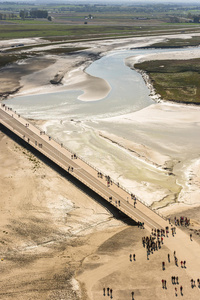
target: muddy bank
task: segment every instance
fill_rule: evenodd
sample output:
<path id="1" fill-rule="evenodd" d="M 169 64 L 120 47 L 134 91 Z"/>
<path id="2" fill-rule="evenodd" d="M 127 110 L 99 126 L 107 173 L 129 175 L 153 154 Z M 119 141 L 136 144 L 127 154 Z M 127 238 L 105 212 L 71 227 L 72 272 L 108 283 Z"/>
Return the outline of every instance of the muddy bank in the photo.
<path id="1" fill-rule="evenodd" d="M 5 99 L 12 95 L 19 93 L 24 87 L 24 86 L 20 81 L 23 76 L 26 76 L 33 73 L 43 69 L 47 67 L 55 62 L 55 59 L 50 58 L 46 57 L 37 57 L 32 58 L 29 58 L 7 66 L 1 69 L 0 72 L 0 97 L 1 99 Z"/>

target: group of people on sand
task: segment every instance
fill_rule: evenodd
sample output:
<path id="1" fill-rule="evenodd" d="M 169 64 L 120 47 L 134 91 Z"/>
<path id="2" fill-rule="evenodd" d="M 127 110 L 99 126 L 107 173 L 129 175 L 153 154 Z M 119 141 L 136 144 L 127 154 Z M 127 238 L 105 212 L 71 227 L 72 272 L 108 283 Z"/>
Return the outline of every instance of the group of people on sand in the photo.
<path id="1" fill-rule="evenodd" d="M 173 276 L 171 277 L 172 279 L 172 284 L 179 284 L 178 279 L 178 275 L 177 277 Z M 196 287 L 195 280 L 191 279 L 191 288 L 192 288 Z M 181 284 L 180 289 L 180 293 L 182 297 L 183 295 L 183 287 Z M 200 288 L 200 279 L 197 279 L 197 287 Z M 178 290 L 176 286 L 175 289 L 175 296 L 178 296 Z"/>
<path id="2" fill-rule="evenodd" d="M 142 238 L 142 243 L 144 248 L 146 247 L 147 252 L 149 252 L 149 254 L 152 253 L 154 253 L 152 252 L 161 248 L 161 242 L 158 238 L 156 241 L 156 238 L 150 235 L 150 237 L 147 236 Z"/>
<path id="3" fill-rule="evenodd" d="M 107 287 L 108 288 L 103 288 L 103 296 L 107 296 L 106 295 L 112 299 L 113 297 L 113 290 L 111 288 Z M 132 300 L 134 300 L 134 292 L 133 291 L 131 292 Z"/>
<path id="4" fill-rule="evenodd" d="M 186 218 L 188 217 L 181 216 L 180 218 L 174 217 L 174 223 L 177 227 L 177 225 L 180 226 L 189 226 L 190 224 L 190 219 Z"/>
<path id="5" fill-rule="evenodd" d="M 103 288 L 103 295 L 106 296 L 106 292 L 107 292 L 107 296 L 109 296 L 112 300 L 113 296 L 113 290 L 111 288 L 107 287 L 108 288 Z"/>
<path id="6" fill-rule="evenodd" d="M 191 279 L 191 286 L 192 288 L 196 287 L 195 280 Z M 197 282 L 197 287 L 200 288 L 200 280 L 198 277 Z"/>

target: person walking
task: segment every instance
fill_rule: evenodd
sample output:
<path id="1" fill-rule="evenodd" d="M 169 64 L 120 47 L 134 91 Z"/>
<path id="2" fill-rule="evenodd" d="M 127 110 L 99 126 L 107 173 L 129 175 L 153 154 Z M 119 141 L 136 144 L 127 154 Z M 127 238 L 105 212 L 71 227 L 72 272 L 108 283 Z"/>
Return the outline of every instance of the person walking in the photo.
<path id="1" fill-rule="evenodd" d="M 132 254 L 130 254 L 130 261 L 132 261 Z"/>
<path id="2" fill-rule="evenodd" d="M 111 300 L 113 297 L 112 293 L 112 289 L 110 289 L 110 296 Z"/>
<path id="3" fill-rule="evenodd" d="M 164 288 L 167 289 L 166 282 L 166 280 L 164 280 Z"/>
<path id="4" fill-rule="evenodd" d="M 198 288 L 200 288 L 200 279 L 197 279 Z"/>
<path id="5" fill-rule="evenodd" d="M 162 262 L 162 269 L 165 270 L 165 262 Z"/>
<path id="6" fill-rule="evenodd" d="M 168 261 L 170 264 L 170 254 L 168 254 Z"/>
<path id="7" fill-rule="evenodd" d="M 184 268 L 186 268 L 186 261 L 183 262 Z"/>
<path id="8" fill-rule="evenodd" d="M 176 278 L 176 284 L 179 284 L 178 279 L 178 275 Z"/>
<path id="9" fill-rule="evenodd" d="M 191 286 L 193 289 L 193 279 L 191 279 Z"/>
<path id="10" fill-rule="evenodd" d="M 192 242 L 192 234 L 190 234 L 190 239 Z"/>
<path id="11" fill-rule="evenodd" d="M 175 286 L 175 296 L 177 297 L 178 296 L 177 292 L 177 288 Z"/>
<path id="12" fill-rule="evenodd" d="M 175 264 L 178 268 L 178 260 L 176 256 L 175 259 Z"/>
<path id="13" fill-rule="evenodd" d="M 103 288 L 103 296 L 105 296 L 105 288 Z"/>
<path id="14" fill-rule="evenodd" d="M 135 258 L 135 254 L 133 254 L 133 258 L 134 262 L 136 259 Z"/>
<path id="15" fill-rule="evenodd" d="M 182 297 L 183 295 L 183 288 L 184 287 L 180 286 L 180 291 Z"/>
<path id="16" fill-rule="evenodd" d="M 109 294 L 110 288 L 108 286 L 107 291 L 107 296 L 109 296 Z"/>

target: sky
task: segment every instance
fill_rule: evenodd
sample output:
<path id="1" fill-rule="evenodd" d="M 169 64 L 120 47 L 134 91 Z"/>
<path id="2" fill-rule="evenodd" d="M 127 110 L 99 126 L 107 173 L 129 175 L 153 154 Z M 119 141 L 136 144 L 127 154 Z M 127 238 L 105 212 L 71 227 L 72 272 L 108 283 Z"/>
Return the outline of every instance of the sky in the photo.
<path id="1" fill-rule="evenodd" d="M 72 3 L 77 4 L 83 3 L 81 4 L 102 4 L 100 3 L 109 4 L 134 4 L 149 4 L 151 3 L 156 4 L 160 3 L 165 4 L 169 3 L 170 4 L 176 4 L 176 3 L 180 5 L 181 3 L 186 4 L 200 4 L 200 0 L 154 0 L 0 0 L 0 4 L 2 2 L 10 2 L 33 3 L 39 4 L 43 3 L 47 4 L 48 3 L 58 3 L 64 4 L 64 3 L 68 4 Z"/>
<path id="2" fill-rule="evenodd" d="M 122 3 L 120 4 L 127 3 L 135 3 L 139 4 L 146 3 L 175 3 L 173 4 L 178 3 L 178 4 L 185 3 L 183 4 L 187 3 L 189 4 L 196 3 L 200 4 L 200 1 L 198 0 L 189 0 L 191 1 L 185 0 L 0 0 L 0 2 L 38 2 L 43 3 L 41 2 L 50 3 L 82 3 L 80 2 L 89 3 Z"/>

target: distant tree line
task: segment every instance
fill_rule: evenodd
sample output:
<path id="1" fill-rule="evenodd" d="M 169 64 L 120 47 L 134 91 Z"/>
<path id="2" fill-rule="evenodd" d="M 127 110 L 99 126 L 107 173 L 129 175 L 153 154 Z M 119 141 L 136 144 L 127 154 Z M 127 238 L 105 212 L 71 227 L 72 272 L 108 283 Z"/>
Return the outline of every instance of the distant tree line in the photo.
<path id="1" fill-rule="evenodd" d="M 194 16 L 193 17 L 193 22 L 195 23 L 199 23 L 200 19 L 200 16 L 198 15 Z"/>
<path id="2" fill-rule="evenodd" d="M 185 17 L 171 16 L 169 17 L 169 21 L 172 23 L 181 23 L 185 22 L 196 23 L 200 23 L 200 15 L 191 15 L 191 13 L 189 13 L 186 19 Z"/>
<path id="3" fill-rule="evenodd" d="M 48 11 L 46 10 L 39 10 L 33 9 L 29 11 L 25 10 L 21 10 L 19 14 L 21 19 L 23 19 L 23 20 L 27 18 L 48 18 Z"/>
<path id="4" fill-rule="evenodd" d="M 16 19 L 17 17 L 18 16 L 13 13 L 9 14 L 4 14 L 0 13 L 0 20 L 12 19 Z"/>

